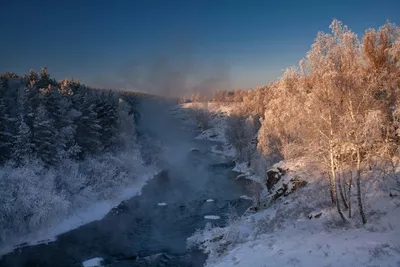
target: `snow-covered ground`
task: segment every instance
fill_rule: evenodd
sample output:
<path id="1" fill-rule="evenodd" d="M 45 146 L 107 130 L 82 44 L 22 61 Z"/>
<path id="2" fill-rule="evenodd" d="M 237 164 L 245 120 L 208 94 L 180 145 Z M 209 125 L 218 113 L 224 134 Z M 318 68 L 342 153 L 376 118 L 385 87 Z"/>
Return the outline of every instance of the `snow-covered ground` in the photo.
<path id="1" fill-rule="evenodd" d="M 210 151 L 216 154 L 224 155 L 228 157 L 234 157 L 236 153 L 235 149 L 228 142 L 225 134 L 225 130 L 227 126 L 226 118 L 230 115 L 235 106 L 231 105 L 211 102 L 206 105 L 204 103 L 200 104 L 196 103 L 187 103 L 179 105 L 177 109 L 174 110 L 174 114 L 180 116 L 184 120 L 188 122 L 192 120 L 191 111 L 198 109 L 199 105 L 201 107 L 206 106 L 206 110 L 210 116 L 209 128 L 204 130 L 198 135 L 194 138 L 201 140 L 206 140 L 213 141 L 219 143 L 211 147 Z"/>
<path id="2" fill-rule="evenodd" d="M 154 177 L 159 171 L 154 167 L 146 168 L 146 173 L 139 176 L 128 186 L 122 189 L 111 199 L 101 201 L 97 201 L 72 212 L 67 218 L 60 219 L 57 223 L 54 223 L 50 226 L 20 237 L 15 237 L 11 239 L 7 240 L 6 244 L 0 247 L 0 256 L 10 252 L 16 248 L 19 247 L 27 246 L 51 242 L 56 240 L 58 235 L 70 231 L 93 221 L 100 220 L 111 210 L 122 202 L 132 197 L 140 194 L 142 189 L 150 179 Z"/>
<path id="3" fill-rule="evenodd" d="M 362 183 L 365 194 L 363 199 L 367 213 L 368 223 L 363 226 L 357 209 L 355 189 L 352 194 L 352 218 L 349 223 L 343 224 L 335 208 L 330 205 L 327 181 L 321 167 L 304 159 L 291 162 L 281 162 L 273 166 L 271 170 L 278 173 L 280 169 L 288 170 L 269 192 L 263 184 L 264 189 L 261 195 L 261 203 L 257 208 L 257 213 L 252 208 L 242 216 L 230 221 L 228 226 L 223 228 L 206 226 L 205 230 L 200 230 L 188 239 L 188 246 L 200 248 L 209 255 L 206 266 L 211 267 L 250 266 L 254 267 L 263 266 L 340 266 L 400 266 L 400 197 L 390 193 L 387 180 L 377 179 L 373 173 L 367 173 Z M 233 111 L 233 106 L 209 103 L 208 110 L 211 115 L 210 128 L 200 133 L 196 138 L 219 142 L 210 151 L 235 158 L 236 152 L 227 141 L 225 134 L 227 116 Z M 237 178 L 245 178 L 262 183 L 266 180 L 258 177 L 246 162 L 236 164 L 232 171 L 240 173 Z M 180 106 L 175 112 L 183 114 L 193 108 L 191 102 Z M 307 185 L 296 190 L 293 181 L 304 181 Z M 273 201 L 274 196 L 281 188 L 285 188 L 285 194 Z M 346 215 L 349 211 L 343 210 Z"/>
<path id="4" fill-rule="evenodd" d="M 267 203 L 265 208 L 262 204 L 259 212 L 248 212 L 242 217 L 232 221 L 228 227 L 222 228 L 208 228 L 197 232 L 187 240 L 189 247 L 198 246 L 209 255 L 206 265 L 210 267 L 239 266 L 341 266 L 400 266 L 400 197 L 391 197 L 387 185 L 388 181 L 377 180 L 372 173 L 362 182 L 366 192 L 364 200 L 367 212 L 368 223 L 362 227 L 355 201 L 353 205 L 353 217 L 348 224 L 343 224 L 335 209 L 329 205 L 329 195 L 326 191 L 327 185 L 322 173 L 317 166 L 309 164 L 305 161 L 298 161 L 289 163 L 282 162 L 273 167 L 289 169 L 288 173 L 282 177 L 281 183 L 287 183 L 291 176 L 306 181 L 307 185 L 291 194 L 279 198 L 273 202 L 267 202 L 268 197 L 261 203 Z M 278 183 L 275 187 L 277 191 L 282 186 Z M 352 197 L 356 202 L 356 195 Z"/>

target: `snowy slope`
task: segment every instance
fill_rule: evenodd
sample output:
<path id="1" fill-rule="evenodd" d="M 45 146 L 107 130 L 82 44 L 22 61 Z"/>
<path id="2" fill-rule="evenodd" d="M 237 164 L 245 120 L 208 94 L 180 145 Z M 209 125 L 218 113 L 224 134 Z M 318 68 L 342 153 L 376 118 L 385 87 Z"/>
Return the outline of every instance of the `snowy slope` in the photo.
<path id="1" fill-rule="evenodd" d="M 210 128 L 203 131 L 195 137 L 196 139 L 213 141 L 219 143 L 211 147 L 211 152 L 217 154 L 224 155 L 230 157 L 234 157 L 236 153 L 235 149 L 229 144 L 225 135 L 225 130 L 227 126 L 226 119 L 235 107 L 232 104 L 230 105 L 212 102 L 207 104 L 207 111 L 210 116 Z M 181 117 L 186 121 L 190 121 L 191 118 L 190 113 L 194 109 L 196 104 L 190 103 L 180 104 L 174 111 L 174 114 Z"/>
<path id="2" fill-rule="evenodd" d="M 38 230 L 27 235 L 11 237 L 4 245 L 0 247 L 0 256 L 10 252 L 19 247 L 51 242 L 56 240 L 58 235 L 70 231 L 90 222 L 102 219 L 111 210 L 122 202 L 141 193 L 141 189 L 146 185 L 148 181 L 156 175 L 159 171 L 154 167 L 150 167 L 146 169 L 146 173 L 136 177 L 134 181 L 124 188 L 117 190 L 118 192 L 114 198 L 100 201 L 96 201 L 92 203 L 86 203 L 86 205 L 79 209 L 73 211 L 69 216 L 60 218 L 58 219 L 57 223 L 53 223 L 49 226 Z"/>
<path id="3" fill-rule="evenodd" d="M 400 266 L 400 197 L 391 197 L 386 182 L 376 178 L 373 173 L 367 173 L 363 181 L 363 187 L 365 191 L 364 202 L 367 211 L 368 223 L 363 226 L 357 209 L 355 188 L 352 195 L 353 203 L 352 218 L 348 224 L 343 224 L 335 208 L 330 205 L 328 186 L 322 167 L 305 159 L 281 162 L 272 166 L 271 170 L 276 171 L 282 169 L 289 170 L 269 192 L 265 187 L 261 197 L 262 201 L 256 212 L 252 209 L 240 218 L 229 222 L 229 226 L 223 228 L 207 225 L 205 229 L 197 231 L 188 240 L 188 247 L 198 247 L 209 255 L 206 266 L 211 267 L 250 266 L 255 267 L 260 266 L 341 266 Z M 200 133 L 196 138 L 220 142 L 212 152 L 234 157 L 236 154 L 225 138 L 226 119 L 235 106 L 225 106 L 211 103 L 208 107 L 211 115 L 211 128 Z M 238 178 L 242 177 L 260 182 L 265 180 L 256 176 L 247 163 L 238 163 L 232 170 L 241 173 Z M 281 187 L 287 187 L 287 193 L 274 201 L 272 197 Z M 306 186 L 296 190 L 293 189 L 293 179 L 307 182 Z M 192 108 L 190 103 L 179 106 L 181 113 Z"/>
<path id="4" fill-rule="evenodd" d="M 271 203 L 266 202 L 268 198 L 262 203 L 267 205 L 256 213 L 246 213 L 243 217 L 231 222 L 229 226 L 224 228 L 208 228 L 197 232 L 187 240 L 190 247 L 197 246 L 210 255 L 205 266 L 213 267 L 238 266 L 345 266 L 400 266 L 400 197 L 392 197 L 384 184 L 371 175 L 363 181 L 365 188 L 374 188 L 367 191 L 365 202 L 367 209 L 368 223 L 362 227 L 355 202 L 353 206 L 353 218 L 349 224 L 344 225 L 340 219 L 336 210 L 329 205 L 329 195 L 326 191 L 327 185 L 317 166 L 298 161 L 278 164 L 274 167 L 284 167 L 290 170 L 288 174 L 284 176 L 283 181 L 295 176 L 308 182 L 306 186 L 287 196 L 283 196 Z"/>
<path id="5" fill-rule="evenodd" d="M 396 233 L 390 232 L 382 233 L 370 232 L 363 230 L 356 230 L 325 232 L 315 233 L 295 228 L 291 228 L 274 234 L 266 235 L 262 236 L 256 240 L 246 242 L 228 252 L 228 253 L 214 262 L 210 262 L 207 266 L 229 267 L 234 266 L 302 266 L 306 267 L 311 266 L 335 266 L 339 267 L 346 266 L 399 266 L 400 262 L 400 236 L 398 230 Z"/>

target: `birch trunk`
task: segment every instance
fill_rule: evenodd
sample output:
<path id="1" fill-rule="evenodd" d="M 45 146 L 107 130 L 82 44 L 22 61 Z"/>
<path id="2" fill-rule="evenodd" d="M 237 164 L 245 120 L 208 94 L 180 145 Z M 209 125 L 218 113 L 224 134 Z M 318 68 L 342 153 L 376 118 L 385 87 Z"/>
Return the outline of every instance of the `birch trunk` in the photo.
<path id="1" fill-rule="evenodd" d="M 350 172 L 350 178 L 348 186 L 348 199 L 347 197 L 348 205 L 348 214 L 350 219 L 352 215 L 351 208 L 351 196 L 352 184 L 352 180 L 353 176 L 351 175 L 354 173 Z"/>
<path id="2" fill-rule="evenodd" d="M 364 211 L 361 194 L 361 161 L 360 150 L 358 146 L 357 148 L 357 167 L 356 178 L 357 194 L 357 198 L 360 214 L 362 219 L 362 223 L 365 224 L 367 222 L 366 217 Z"/>
<path id="3" fill-rule="evenodd" d="M 334 154 L 333 145 L 331 141 L 330 144 L 330 159 L 331 173 L 334 184 L 334 193 L 336 204 L 337 209 L 340 216 L 343 221 L 343 222 L 347 222 L 347 221 L 343 214 L 341 210 L 340 204 L 338 200 L 337 185 L 337 181 L 335 164 L 334 163 Z"/>

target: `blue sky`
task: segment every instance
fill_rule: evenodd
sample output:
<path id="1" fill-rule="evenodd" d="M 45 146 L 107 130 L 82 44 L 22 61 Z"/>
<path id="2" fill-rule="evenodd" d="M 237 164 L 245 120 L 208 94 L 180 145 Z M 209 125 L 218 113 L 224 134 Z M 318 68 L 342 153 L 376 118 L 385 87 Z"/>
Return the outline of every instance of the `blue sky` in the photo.
<path id="1" fill-rule="evenodd" d="M 264 84 L 280 76 L 284 67 L 297 64 L 309 49 L 318 31 L 329 31 L 328 27 L 334 17 L 339 19 L 360 35 L 369 27 L 378 27 L 388 20 L 400 24 L 400 0 L 367 1 L 278 1 L 210 1 L 206 0 L 192 1 L 156 1 L 122 0 L 108 1 L 96 0 L 74 1 L 24 1 L 14 0 L 1 3 L 0 16 L 0 72 L 11 71 L 21 74 L 27 73 L 31 67 L 38 71 L 43 66 L 47 66 L 51 74 L 58 79 L 72 76 L 87 84 L 101 87 L 144 90 L 165 90 L 172 90 L 176 87 L 207 87 L 248 88 Z"/>

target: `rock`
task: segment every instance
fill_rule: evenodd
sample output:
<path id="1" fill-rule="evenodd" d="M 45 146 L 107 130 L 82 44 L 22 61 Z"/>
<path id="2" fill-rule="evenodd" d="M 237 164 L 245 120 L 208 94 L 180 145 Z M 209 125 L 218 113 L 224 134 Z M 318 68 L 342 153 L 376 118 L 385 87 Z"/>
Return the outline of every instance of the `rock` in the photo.
<path id="1" fill-rule="evenodd" d="M 284 195 L 288 195 L 286 193 L 288 189 L 288 185 L 286 184 L 282 184 L 282 187 L 281 187 L 275 191 L 275 192 L 272 196 L 272 200 L 276 200 L 278 198 Z"/>
<path id="2" fill-rule="evenodd" d="M 293 184 L 293 188 L 292 190 L 294 191 L 299 189 L 307 185 L 307 182 L 303 180 L 301 180 L 296 177 L 296 178 L 290 180 L 290 183 L 291 181 L 294 185 Z"/>
<path id="3" fill-rule="evenodd" d="M 389 194 L 390 197 L 397 197 L 399 194 L 400 193 L 394 190 L 391 190 Z"/>
<path id="4" fill-rule="evenodd" d="M 307 217 L 308 217 L 308 219 L 318 218 L 321 217 L 322 213 L 321 211 L 314 211 L 310 213 L 309 213 Z"/>
<path id="5" fill-rule="evenodd" d="M 283 169 L 279 167 L 275 168 L 273 168 L 267 171 L 267 178 L 266 185 L 268 190 L 271 190 L 276 183 L 278 183 L 282 176 L 283 176 L 286 174 L 286 170 Z"/>
<path id="6" fill-rule="evenodd" d="M 290 179 L 288 183 L 282 183 L 281 187 L 280 188 L 276 188 L 274 192 L 271 192 L 271 200 L 275 200 L 280 197 L 282 196 L 286 196 L 303 187 L 308 184 L 306 183 L 308 182 L 301 180 L 300 180 L 297 178 L 292 178 L 294 179 Z M 291 187 L 289 187 L 289 184 L 291 184 Z M 290 190 L 288 189 L 291 188 Z"/>

